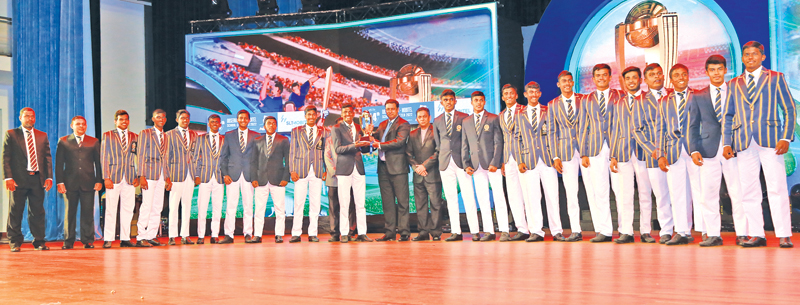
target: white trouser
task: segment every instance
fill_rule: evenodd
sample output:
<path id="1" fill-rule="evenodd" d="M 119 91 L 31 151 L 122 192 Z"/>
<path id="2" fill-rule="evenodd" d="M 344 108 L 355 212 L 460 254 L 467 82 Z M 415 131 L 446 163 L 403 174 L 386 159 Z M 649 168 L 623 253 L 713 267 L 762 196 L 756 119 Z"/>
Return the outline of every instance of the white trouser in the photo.
<path id="1" fill-rule="evenodd" d="M 349 175 L 337 175 L 338 190 L 338 194 L 340 206 L 340 232 L 342 236 L 349 235 L 349 216 L 350 190 L 353 190 L 356 211 L 357 231 L 359 235 L 366 234 L 366 223 L 365 192 L 366 186 L 365 175 L 360 175 L 354 165 L 353 172 Z"/>
<path id="2" fill-rule="evenodd" d="M 194 181 L 190 173 L 187 172 L 187 176 L 184 181 L 178 182 L 172 182 L 169 198 L 169 238 L 178 237 L 178 222 L 179 204 L 182 203 L 180 211 L 180 218 L 181 222 L 180 229 L 180 237 L 188 237 L 193 194 L 194 190 Z"/>
<path id="3" fill-rule="evenodd" d="M 543 217 L 541 207 L 541 199 L 542 195 L 541 191 L 540 182 L 544 189 L 544 194 L 547 208 L 549 228 L 552 236 L 563 232 L 561 225 L 559 202 L 559 193 L 557 176 L 557 172 L 552 167 L 548 167 L 539 157 L 534 167 L 529 167 L 525 173 L 521 173 L 520 176 L 525 206 L 525 213 L 527 218 L 528 228 L 531 234 L 535 234 L 543 237 L 545 233 L 542 229 L 543 225 Z"/>
<path id="4" fill-rule="evenodd" d="M 294 184 L 294 213 L 292 230 L 291 232 L 292 236 L 301 236 L 302 230 L 305 202 L 307 193 L 309 198 L 309 219 L 308 236 L 317 236 L 318 232 L 318 220 L 321 204 L 321 196 L 323 181 L 316 176 L 312 166 L 308 174 L 305 178 L 299 179 Z"/>
<path id="5" fill-rule="evenodd" d="M 724 174 L 727 187 L 731 200 L 734 224 L 737 236 L 747 236 L 746 219 L 743 212 L 741 204 L 741 193 L 737 161 L 735 157 L 728 160 L 723 157 L 723 147 L 721 142 L 715 158 L 703 158 L 703 165 L 699 167 L 700 172 L 701 190 L 703 198 L 702 201 L 702 210 L 695 210 L 695 214 L 702 214 L 708 236 L 720 236 L 721 226 L 719 196 L 719 192 L 721 185 L 721 180 Z"/>
<path id="6" fill-rule="evenodd" d="M 165 180 L 162 171 L 162 174 L 158 180 L 146 180 L 148 185 L 147 190 L 142 189 L 142 194 L 143 200 L 139 212 L 139 217 L 137 222 L 138 230 L 137 240 L 151 240 L 156 238 L 160 228 L 161 218 L 161 213 L 163 208 L 165 187 Z"/>
<path id="7" fill-rule="evenodd" d="M 491 187 L 496 211 L 496 215 L 499 229 L 502 232 L 509 232 L 508 215 L 505 198 L 503 191 L 502 174 L 499 168 L 496 172 L 491 172 L 478 166 L 472 175 L 475 186 L 475 191 L 480 207 L 483 226 L 483 231 L 491 234 L 495 233 L 491 207 L 491 201 L 489 195 L 489 188 Z"/>
<path id="8" fill-rule="evenodd" d="M 737 153 L 740 184 L 742 188 L 742 204 L 748 226 L 747 231 L 751 237 L 765 237 L 762 205 L 762 195 L 759 174 L 759 166 L 764 172 L 769 204 L 776 237 L 780 238 L 791 237 L 791 215 L 786 176 L 784 155 L 776 155 L 774 148 L 762 147 L 752 139 L 750 145 L 747 149 Z"/>
<path id="9" fill-rule="evenodd" d="M 640 234 L 650 234 L 651 230 L 652 205 L 651 190 L 650 182 L 645 162 L 637 159 L 636 155 L 633 152 L 628 162 L 618 162 L 617 167 L 618 173 L 611 172 L 611 185 L 615 194 L 618 218 L 618 230 L 620 234 L 634 235 L 633 223 L 634 219 L 634 176 L 638 185 L 640 216 Z"/>
<path id="10" fill-rule="evenodd" d="M 254 192 L 255 204 L 255 210 L 254 219 L 248 220 L 254 222 L 254 236 L 261 237 L 263 232 L 267 202 L 271 194 L 273 201 L 273 210 L 276 218 L 275 221 L 275 236 L 283 236 L 285 232 L 285 188 L 278 185 L 273 185 L 270 183 L 265 184 L 267 185 L 256 187 Z"/>
<path id="11" fill-rule="evenodd" d="M 198 188 L 198 219 L 197 226 L 198 238 L 203 238 L 205 235 L 209 197 L 211 200 L 212 211 L 211 232 L 211 236 L 215 238 L 219 237 L 220 222 L 224 192 L 223 183 L 218 183 L 215 176 L 213 175 L 208 183 L 201 183 Z"/>
<path id="12" fill-rule="evenodd" d="M 589 157 L 590 167 L 584 167 L 581 164 L 581 170 L 584 174 L 584 183 L 593 223 L 594 231 L 606 236 L 612 236 L 613 232 L 613 227 L 610 210 L 609 177 L 609 150 L 608 145 L 604 142 L 600 151 L 597 156 Z"/>
<path id="13" fill-rule="evenodd" d="M 461 198 L 464 202 L 464 206 L 470 233 L 475 234 L 479 233 L 479 226 L 477 214 L 477 208 L 472 180 L 470 176 L 462 169 L 457 166 L 451 157 L 446 169 L 440 172 L 444 194 L 447 201 L 447 206 L 451 227 L 452 234 L 461 234 L 459 199 L 458 187 L 460 186 L 461 192 Z"/>
<path id="14" fill-rule="evenodd" d="M 669 190 L 672 201 L 672 213 L 674 218 L 675 232 L 688 237 L 691 233 L 692 202 L 690 180 L 689 173 L 692 161 L 691 157 L 687 154 L 685 150 L 681 147 L 679 157 L 673 164 L 668 166 L 668 172 L 666 173 Z"/>
<path id="15" fill-rule="evenodd" d="M 580 155 L 576 149 L 571 160 L 567 161 L 562 160 L 562 178 L 566 193 L 568 215 L 570 223 L 571 231 L 573 234 L 578 233 L 582 233 L 582 229 L 580 223 L 580 207 L 578 199 L 579 181 L 579 173 L 581 168 L 580 164 L 581 162 Z"/>
<path id="16" fill-rule="evenodd" d="M 657 213 L 657 218 L 659 223 L 660 229 L 659 235 L 672 235 L 674 231 L 674 226 L 671 203 L 672 201 L 669 191 L 666 173 L 656 166 L 655 168 L 647 168 L 647 173 L 653 193 L 656 199 Z"/>
<path id="17" fill-rule="evenodd" d="M 120 224 L 120 241 L 129 241 L 130 237 L 131 223 L 135 206 L 135 187 L 127 183 L 125 177 L 118 183 L 113 185 L 113 189 L 106 189 L 106 207 L 104 220 L 105 224 L 103 233 L 104 241 L 115 241 L 116 218 L 119 204 Z"/>
<path id="18" fill-rule="evenodd" d="M 519 233 L 529 234 L 530 232 L 526 219 L 525 210 L 524 197 L 522 189 L 521 176 L 517 161 L 511 156 L 509 156 L 509 160 L 505 165 L 505 175 L 508 198 L 508 202 L 514 217 L 514 221 Z"/>
<path id="19" fill-rule="evenodd" d="M 242 198 L 243 214 L 243 234 L 246 235 L 252 236 L 253 228 L 253 191 L 254 189 L 251 182 L 245 180 L 243 172 L 237 180 L 226 186 L 227 199 L 226 208 L 226 217 L 224 225 L 225 234 L 231 237 L 234 236 L 236 213 L 238 205 L 240 194 Z"/>
<path id="20" fill-rule="evenodd" d="M 706 227 L 702 212 L 703 201 L 700 172 L 700 167 L 694 164 L 694 163 L 689 155 L 687 170 L 689 178 L 692 203 L 689 207 L 688 222 L 691 231 L 692 226 L 692 222 L 694 222 L 695 231 L 706 233 Z"/>

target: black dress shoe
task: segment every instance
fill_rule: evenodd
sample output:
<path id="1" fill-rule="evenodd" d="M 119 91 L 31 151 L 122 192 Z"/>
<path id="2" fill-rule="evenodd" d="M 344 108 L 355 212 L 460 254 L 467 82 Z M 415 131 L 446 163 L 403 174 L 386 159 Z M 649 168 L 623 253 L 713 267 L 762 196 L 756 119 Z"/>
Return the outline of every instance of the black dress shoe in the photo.
<path id="1" fill-rule="evenodd" d="M 779 243 L 780 248 L 791 248 L 793 247 L 793 243 L 791 241 L 789 237 L 779 238 L 780 242 L 780 245 Z"/>
<path id="2" fill-rule="evenodd" d="M 441 237 L 439 236 L 433 236 L 432 239 L 432 241 L 441 241 Z"/>
<path id="3" fill-rule="evenodd" d="M 501 235 L 499 239 L 500 242 L 506 242 L 511 241 L 511 238 L 509 233 L 507 232 L 501 232 Z"/>
<path id="4" fill-rule="evenodd" d="M 338 235 L 332 235 L 331 238 L 329 238 L 328 242 L 339 242 L 340 240 L 340 236 Z"/>
<path id="5" fill-rule="evenodd" d="M 297 243 L 301 242 L 301 237 L 299 236 L 292 236 L 289 241 L 289 243 Z"/>
<path id="6" fill-rule="evenodd" d="M 275 243 L 283 243 L 283 237 L 281 236 L 275 236 Z M 260 237 L 257 237 L 250 242 L 252 243 L 256 243 L 256 240 L 257 238 L 259 243 L 261 241 Z"/>
<path id="7" fill-rule="evenodd" d="M 664 244 L 669 241 L 672 237 L 669 235 L 664 234 L 666 235 L 661 235 L 659 240 L 659 244 Z"/>
<path id="8" fill-rule="evenodd" d="M 690 234 L 688 234 L 684 236 L 687 240 L 687 244 L 690 243 L 694 242 L 694 237 Z"/>
<path id="9" fill-rule="evenodd" d="M 641 242 L 644 243 L 655 243 L 656 241 L 650 234 L 644 233 L 646 234 L 641 234 L 640 239 Z"/>
<path id="10" fill-rule="evenodd" d="M 36 250 L 45 251 L 51 249 L 47 246 L 45 245 L 41 245 L 34 248 L 34 250 Z"/>
<path id="11" fill-rule="evenodd" d="M 365 234 L 361 234 L 360 236 L 359 234 L 355 240 L 361 242 L 373 242 L 374 240 L 370 238 Z M 408 240 L 408 236 L 406 236 L 406 241 Z"/>
<path id="12" fill-rule="evenodd" d="M 350 242 L 351 241 L 355 240 L 356 236 L 357 238 L 357 234 L 356 230 L 351 230 L 349 234 L 348 234 Z"/>
<path id="13" fill-rule="evenodd" d="M 182 238 L 181 239 L 181 243 L 184 245 L 194 245 L 195 243 L 188 237 L 184 237 Z"/>
<path id="14" fill-rule="evenodd" d="M 563 241 L 570 242 L 574 242 L 581 241 L 583 240 L 582 233 L 571 233 L 571 235 Z"/>
<path id="15" fill-rule="evenodd" d="M 75 247 L 72 245 L 63 245 L 62 247 L 62 251 L 63 250 L 73 249 Z"/>
<path id="16" fill-rule="evenodd" d="M 318 237 L 316 236 L 309 236 L 308 241 L 310 242 L 314 242 L 318 243 L 320 241 Z"/>
<path id="17" fill-rule="evenodd" d="M 418 235 L 411 240 L 413 241 L 425 241 L 430 240 L 429 235 L 425 234 L 420 234 Z"/>
<path id="18" fill-rule="evenodd" d="M 105 248 L 111 248 L 113 242 L 109 241 L 105 241 L 102 247 Z M 122 248 L 122 242 L 123 242 L 125 241 L 121 241 L 120 245 Z M 130 243 L 129 240 L 128 242 Z"/>
<path id="19" fill-rule="evenodd" d="M 480 238 L 480 240 L 481 242 L 494 241 L 496 240 L 496 235 L 493 233 L 486 233 L 488 234 L 484 234 L 484 236 Z"/>
<path id="20" fill-rule="evenodd" d="M 376 241 L 380 242 L 387 241 L 395 241 L 396 237 L 397 236 L 392 235 L 388 235 L 384 234 L 381 238 L 376 239 Z"/>
<path id="21" fill-rule="evenodd" d="M 598 233 L 597 234 L 594 238 L 590 239 L 590 241 L 594 243 L 605 242 L 610 242 L 613 240 L 612 236 L 606 236 L 602 234 Z"/>
<path id="22" fill-rule="evenodd" d="M 204 244 L 204 238 L 198 238 L 196 244 L 200 245 L 203 244 Z"/>
<path id="23" fill-rule="evenodd" d="M 153 247 L 153 246 L 149 241 L 145 240 L 138 240 L 136 244 L 136 247 Z"/>
<path id="24" fill-rule="evenodd" d="M 136 247 L 136 245 L 132 243 L 128 240 L 124 241 L 121 241 L 120 243 L 120 247 Z M 112 247 L 111 246 L 111 242 L 105 242 L 108 244 L 108 248 Z M 106 248 L 105 245 L 104 243 L 104 248 Z"/>
<path id="25" fill-rule="evenodd" d="M 616 243 L 619 244 L 633 243 L 634 241 L 634 239 L 632 235 L 625 234 L 621 234 L 620 237 L 613 241 Z"/>
<path id="26" fill-rule="evenodd" d="M 665 243 L 665 245 L 678 245 L 687 244 L 689 243 L 689 239 L 687 237 L 680 234 L 675 234 L 670 240 Z"/>
<path id="27" fill-rule="evenodd" d="M 519 233 L 519 232 L 513 236 L 510 240 L 513 241 L 520 241 L 527 240 L 530 236 L 531 238 L 531 234 Z M 534 233 L 533 235 L 535 235 Z"/>
<path id="28" fill-rule="evenodd" d="M 218 244 L 230 244 L 234 243 L 234 239 L 229 236 L 225 235 L 222 239 L 218 241 Z"/>
<path id="29" fill-rule="evenodd" d="M 153 246 L 162 246 L 165 244 L 160 243 L 160 241 L 156 238 L 148 240 L 147 241 L 148 243 Z"/>
<path id="30" fill-rule="evenodd" d="M 349 239 L 350 239 L 349 235 L 344 235 L 346 236 L 342 236 L 340 240 L 340 243 L 348 243 Z"/>
<path id="31" fill-rule="evenodd" d="M 10 251 L 13 252 L 20 252 L 21 250 L 19 246 L 15 246 L 17 247 L 11 247 Z"/>
<path id="32" fill-rule="evenodd" d="M 565 239 L 562 233 L 557 233 L 557 234 L 553 236 L 553 241 L 565 241 Z"/>
<path id="33" fill-rule="evenodd" d="M 707 233 L 702 233 L 702 236 L 701 237 L 702 241 L 706 241 L 708 238 L 708 237 Z"/>
<path id="34" fill-rule="evenodd" d="M 742 244 L 748 240 L 749 239 L 745 236 L 737 236 L 736 240 L 736 244 L 737 246 L 741 246 Z"/>
<path id="35" fill-rule="evenodd" d="M 87 249 L 93 249 L 94 247 L 94 245 L 90 243 L 86 244 L 84 244 L 84 248 Z"/>
<path id="36" fill-rule="evenodd" d="M 457 241 L 462 241 L 463 239 L 463 238 L 462 234 L 452 234 L 447 238 L 445 240 L 446 242 Z"/>
<path id="37" fill-rule="evenodd" d="M 699 246 L 704 247 L 722 246 L 723 245 L 723 241 L 721 237 L 717 236 L 710 236 L 712 237 L 708 237 L 703 241 L 699 243 Z"/>
<path id="38" fill-rule="evenodd" d="M 475 233 L 473 234 L 472 235 L 472 241 L 476 242 L 479 241 L 480 241 L 481 235 L 480 237 L 480 233 Z"/>
<path id="39" fill-rule="evenodd" d="M 211 237 L 210 240 L 210 244 L 215 244 L 219 243 L 219 241 L 217 237 Z"/>
<path id="40" fill-rule="evenodd" d="M 252 241 L 252 237 L 249 235 L 245 235 L 245 237 L 244 242 L 247 243 L 251 243 Z"/>
<path id="41" fill-rule="evenodd" d="M 171 238 L 173 237 L 169 238 L 168 243 L 168 245 L 172 246 L 176 245 L 176 243 L 175 238 Z"/>
<path id="42" fill-rule="evenodd" d="M 398 241 L 403 242 L 409 241 L 410 240 L 410 236 L 408 235 L 401 235 L 399 239 L 398 240 Z"/>
<path id="43" fill-rule="evenodd" d="M 535 242 L 544 241 L 544 237 L 536 234 L 530 234 L 528 238 L 524 240 L 527 242 Z M 517 236 L 519 235 L 518 233 Z"/>
<path id="44" fill-rule="evenodd" d="M 762 237 L 752 237 L 751 239 L 746 242 L 742 243 L 742 247 L 765 247 L 766 245 L 766 239 Z"/>

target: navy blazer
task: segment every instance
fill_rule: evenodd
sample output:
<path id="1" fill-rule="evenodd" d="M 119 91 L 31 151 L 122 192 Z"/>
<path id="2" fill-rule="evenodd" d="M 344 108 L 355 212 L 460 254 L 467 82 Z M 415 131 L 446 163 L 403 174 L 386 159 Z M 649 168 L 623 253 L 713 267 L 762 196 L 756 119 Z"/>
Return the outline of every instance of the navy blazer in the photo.
<path id="1" fill-rule="evenodd" d="M 689 111 L 689 153 L 699 152 L 703 158 L 712 158 L 716 156 L 719 149 L 720 142 L 722 137 L 722 119 L 726 110 L 726 104 L 724 99 L 720 101 L 722 109 L 720 118 L 718 118 L 714 109 L 714 104 L 710 86 L 708 86 L 698 91 L 695 91 L 688 103 Z"/>
<path id="2" fill-rule="evenodd" d="M 241 150 L 239 138 L 239 128 L 230 131 L 225 134 L 226 141 L 224 141 L 220 155 L 220 170 L 223 176 L 229 176 L 232 181 L 237 181 L 243 173 L 245 181 L 252 181 L 251 176 L 250 165 L 257 137 L 261 135 L 259 133 L 249 129 L 244 152 Z"/>

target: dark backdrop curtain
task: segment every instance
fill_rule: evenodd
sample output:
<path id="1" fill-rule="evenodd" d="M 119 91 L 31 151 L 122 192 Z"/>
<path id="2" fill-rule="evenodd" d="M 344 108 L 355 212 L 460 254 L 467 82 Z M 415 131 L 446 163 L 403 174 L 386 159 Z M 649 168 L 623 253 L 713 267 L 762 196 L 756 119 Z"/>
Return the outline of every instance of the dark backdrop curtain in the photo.
<path id="1" fill-rule="evenodd" d="M 13 66 L 14 89 L 13 106 L 15 111 L 27 107 L 33 108 L 36 112 L 37 121 L 34 127 L 47 133 L 51 146 L 51 153 L 55 154 L 58 137 L 72 133 L 69 127 L 70 118 L 76 115 L 84 115 L 83 30 L 83 1 L 42 0 L 38 1 L 14 0 L 12 4 L 14 14 L 13 41 Z M 64 202 L 62 196 L 58 196 L 55 186 L 46 195 L 44 205 L 46 213 L 46 240 L 63 239 Z M 27 240 L 32 240 L 27 225 L 27 214 L 24 214 L 23 231 Z M 14 127 L 18 127 L 21 123 L 15 115 Z"/>

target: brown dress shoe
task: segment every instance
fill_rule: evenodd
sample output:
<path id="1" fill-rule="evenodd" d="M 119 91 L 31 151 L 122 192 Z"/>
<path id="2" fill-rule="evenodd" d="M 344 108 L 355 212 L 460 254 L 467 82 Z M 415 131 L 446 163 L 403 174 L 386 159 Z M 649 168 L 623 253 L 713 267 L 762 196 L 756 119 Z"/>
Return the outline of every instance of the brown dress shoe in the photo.
<path id="1" fill-rule="evenodd" d="M 789 237 L 783 237 L 785 238 L 780 238 L 780 248 L 791 248 L 793 247 L 793 243 L 791 241 Z"/>

